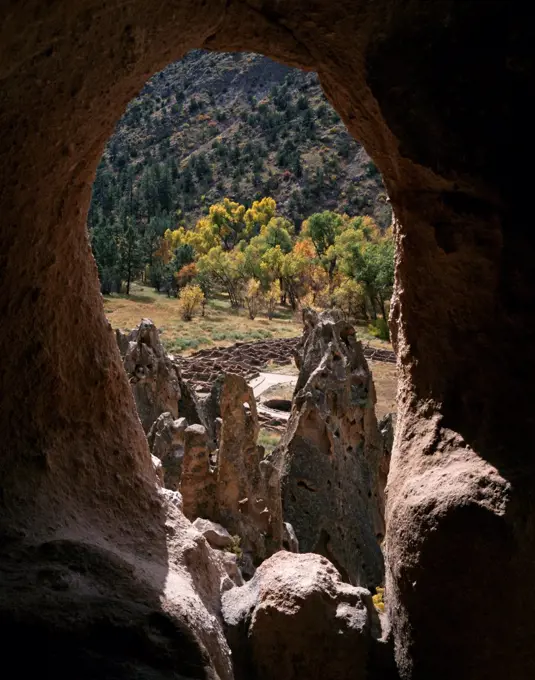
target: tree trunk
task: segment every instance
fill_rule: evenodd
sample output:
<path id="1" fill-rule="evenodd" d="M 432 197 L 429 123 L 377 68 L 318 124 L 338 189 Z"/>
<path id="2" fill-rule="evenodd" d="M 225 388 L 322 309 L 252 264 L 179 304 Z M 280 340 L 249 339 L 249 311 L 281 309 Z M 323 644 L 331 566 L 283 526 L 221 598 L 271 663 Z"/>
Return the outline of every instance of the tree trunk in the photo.
<path id="1" fill-rule="evenodd" d="M 377 312 L 375 302 L 373 295 L 369 294 L 368 293 L 368 297 L 370 305 L 372 320 L 377 320 Z"/>
<path id="2" fill-rule="evenodd" d="M 386 312 L 385 301 L 381 294 L 378 297 L 381 311 L 384 321 L 388 321 Z"/>

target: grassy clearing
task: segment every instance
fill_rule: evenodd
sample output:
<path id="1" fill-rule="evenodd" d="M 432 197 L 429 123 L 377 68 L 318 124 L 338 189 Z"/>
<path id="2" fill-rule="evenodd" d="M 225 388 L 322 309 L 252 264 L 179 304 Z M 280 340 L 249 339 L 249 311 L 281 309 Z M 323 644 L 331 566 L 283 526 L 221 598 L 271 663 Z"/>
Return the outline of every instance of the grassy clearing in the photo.
<path id="1" fill-rule="evenodd" d="M 213 299 L 206 305 L 205 317 L 196 317 L 190 322 L 183 321 L 178 314 L 177 300 L 158 293 L 149 287 L 133 284 L 131 296 L 113 294 L 103 298 L 105 314 L 114 328 L 131 329 L 139 323 L 142 318 L 150 318 L 161 331 L 162 342 L 168 351 L 188 354 L 205 347 L 230 345 L 238 341 L 251 341 L 269 338 L 281 338 L 297 336 L 302 333 L 302 326 L 296 315 L 286 308 L 279 308 L 274 319 L 270 321 L 262 315 L 251 321 L 244 310 L 232 310 L 225 298 Z M 396 409 L 397 374 L 395 365 L 370 361 L 377 395 L 376 413 L 378 418 Z M 368 335 L 364 329 L 357 327 L 357 334 L 362 343 L 391 350 L 390 344 Z M 260 436 L 266 439 L 258 442 L 272 451 L 278 442 L 278 435 L 263 429 Z M 272 365 L 266 370 L 283 374 L 298 374 L 297 367 L 293 363 L 283 366 Z M 291 398 L 283 395 L 284 389 L 294 392 L 291 386 L 282 386 L 274 397 Z"/>
<path id="2" fill-rule="evenodd" d="M 206 306 L 204 317 L 196 316 L 190 321 L 183 321 L 178 313 L 177 299 L 158 293 L 150 287 L 135 283 L 131 286 L 131 295 L 117 294 L 102 297 L 105 313 L 113 328 L 130 329 L 138 325 L 142 318 L 150 318 L 160 330 L 162 342 L 168 351 L 187 354 L 206 347 L 231 345 L 238 341 L 253 341 L 274 338 L 283 338 L 301 336 L 302 326 L 299 312 L 295 313 L 284 307 L 278 307 L 272 320 L 261 314 L 254 320 L 250 320 L 245 309 L 236 310 L 231 308 L 227 298 L 223 296 L 210 300 Z M 357 327 L 357 335 L 363 343 L 382 348 L 391 348 L 390 344 L 371 336 L 365 327 Z M 277 372 L 287 372 L 277 367 Z"/>
<path id="3" fill-rule="evenodd" d="M 262 315 L 253 320 L 249 319 L 245 309 L 233 310 L 225 298 L 210 300 L 206 306 L 204 317 L 198 316 L 188 322 L 182 320 L 178 312 L 177 299 L 158 293 L 149 287 L 133 284 L 130 296 L 115 294 L 103 297 L 105 314 L 114 328 L 130 329 L 138 324 L 142 318 L 150 318 L 161 331 L 162 342 L 168 351 L 187 354 L 205 347 L 230 345 L 238 341 L 252 341 L 273 338 L 283 338 L 301 335 L 302 326 L 290 310 L 280 307 L 271 321 Z"/>
<path id="4" fill-rule="evenodd" d="M 282 365 L 277 364 L 270 360 L 263 369 L 262 368 L 263 372 L 276 374 L 289 375 L 293 375 L 298 376 L 299 372 L 296 366 L 293 362 L 288 364 Z"/>
<path id="5" fill-rule="evenodd" d="M 281 434 L 262 428 L 261 427 L 257 443 L 264 447 L 266 455 L 270 453 L 275 449 L 279 442 L 281 438 Z"/>

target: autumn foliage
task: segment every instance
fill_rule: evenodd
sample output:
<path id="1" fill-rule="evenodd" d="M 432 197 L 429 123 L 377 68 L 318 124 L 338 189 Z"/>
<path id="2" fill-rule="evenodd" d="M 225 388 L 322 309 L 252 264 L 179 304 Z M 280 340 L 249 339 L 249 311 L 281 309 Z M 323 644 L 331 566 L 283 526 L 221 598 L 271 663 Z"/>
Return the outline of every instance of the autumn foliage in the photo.
<path id="1" fill-rule="evenodd" d="M 201 218 L 191 230 L 183 226 L 166 231 L 154 253 L 154 262 L 170 271 L 184 318 L 189 318 L 201 304 L 199 290 L 204 299 L 215 291 L 224 292 L 233 308 L 245 307 L 253 320 L 263 309 L 270 320 L 279 304 L 288 305 L 293 311 L 304 305 L 319 307 L 338 307 L 347 318 L 375 322 L 379 314 L 385 319 L 393 282 L 393 241 L 391 229 L 383 233 L 369 216 L 350 216 L 329 211 L 313 214 L 298 227 L 277 212 L 277 206 L 272 198 L 266 197 L 247 207 L 227 198 L 209 207 L 207 215 Z"/>

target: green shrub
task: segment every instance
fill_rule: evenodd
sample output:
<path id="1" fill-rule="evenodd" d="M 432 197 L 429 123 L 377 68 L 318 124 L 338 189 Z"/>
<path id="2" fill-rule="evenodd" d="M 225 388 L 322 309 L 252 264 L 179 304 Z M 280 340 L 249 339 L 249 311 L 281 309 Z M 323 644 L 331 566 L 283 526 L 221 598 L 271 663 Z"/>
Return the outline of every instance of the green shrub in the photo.
<path id="1" fill-rule="evenodd" d="M 372 335 L 382 340 L 389 341 L 390 339 L 388 324 L 385 319 L 381 317 L 376 320 L 368 325 L 368 332 Z"/>
<path id="2" fill-rule="evenodd" d="M 240 546 L 241 542 L 241 537 L 238 535 L 232 535 L 232 543 L 225 551 L 230 552 L 236 555 L 239 560 L 243 556 L 243 551 Z"/>
<path id="3" fill-rule="evenodd" d="M 171 352 L 176 351 L 183 351 L 187 349 L 197 349 L 201 345 L 212 344 L 212 339 L 207 337 L 189 338 L 180 338 L 176 338 L 166 346 L 166 349 Z"/>

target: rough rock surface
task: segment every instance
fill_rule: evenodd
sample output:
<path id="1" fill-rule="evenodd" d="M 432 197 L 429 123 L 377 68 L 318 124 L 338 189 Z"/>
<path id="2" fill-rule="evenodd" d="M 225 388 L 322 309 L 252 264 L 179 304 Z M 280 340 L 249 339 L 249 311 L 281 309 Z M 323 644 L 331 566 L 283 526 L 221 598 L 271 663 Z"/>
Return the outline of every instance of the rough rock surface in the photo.
<path id="1" fill-rule="evenodd" d="M 385 506 L 386 502 L 385 493 L 391 458 L 393 449 L 395 432 L 397 420 L 397 413 L 387 413 L 378 423 L 378 428 L 381 436 L 382 446 L 382 452 L 380 461 L 379 476 L 379 488 L 381 495 L 381 501 Z"/>
<path id="2" fill-rule="evenodd" d="M 162 345 L 157 328 L 150 319 L 142 319 L 139 325 L 128 333 L 116 329 L 116 339 L 136 403 L 139 416 L 145 432 L 149 431 L 153 424 L 162 413 L 169 412 L 175 420 L 179 416 L 184 417 L 189 424 L 198 424 L 202 422 L 198 401 L 194 391 L 182 378 L 179 370 Z"/>
<path id="3" fill-rule="evenodd" d="M 121 551 L 103 541 L 97 544 L 82 538 L 58 537 L 39 544 L 12 541 L 9 550 L 0 556 L 0 631 L 4 645 L 17 645 L 23 637 L 31 647 L 31 653 L 18 654 L 17 677 L 26 678 L 39 668 L 45 676 L 66 680 L 70 677 L 92 680 L 96 678 L 176 678 L 177 662 L 181 677 L 233 679 L 230 652 L 224 636 L 220 615 L 220 588 L 227 576 L 227 569 L 218 552 L 210 549 L 204 540 L 163 492 L 153 511 L 159 511 L 166 540 L 165 552 L 161 555 Z"/>
<path id="4" fill-rule="evenodd" d="M 220 395 L 220 410 L 222 421 L 216 473 L 216 499 L 215 514 L 218 519 L 231 533 L 240 536 L 240 547 L 243 553 L 242 562 L 243 568 L 247 570 L 245 559 L 255 566 L 282 546 L 283 522 L 278 503 L 274 504 L 267 488 L 270 471 L 263 462 L 264 449 L 257 444 L 259 428 L 255 397 L 252 389 L 241 376 L 230 374 L 223 378 Z"/>
<path id="5" fill-rule="evenodd" d="M 180 489 L 184 499 L 184 512 L 192 521 L 199 516 L 219 523 L 233 535 L 239 537 L 240 565 L 246 576 L 252 576 L 255 568 L 260 562 L 285 544 L 290 549 L 295 548 L 296 543 L 291 534 L 284 528 L 280 498 L 280 487 L 277 470 L 263 459 L 263 448 L 256 445 L 259 429 L 255 398 L 252 390 L 242 376 L 230 374 L 220 376 L 212 391 L 208 412 L 220 414 L 221 429 L 216 433 L 219 446 L 212 466 L 208 432 L 201 426 L 190 426 L 185 431 L 184 456 Z"/>
<path id="6" fill-rule="evenodd" d="M 139 325 L 123 338 L 120 331 L 116 331 L 119 349 L 124 351 L 123 358 L 124 365 L 134 396 L 139 416 L 145 432 L 148 432 L 155 420 L 164 412 L 170 412 L 174 418 L 178 418 L 178 404 L 181 397 L 181 387 L 178 372 L 168 357 L 160 341 L 158 331 L 154 324 L 148 319 L 143 319 Z"/>
<path id="7" fill-rule="evenodd" d="M 236 554 L 226 550 L 221 550 L 213 549 L 217 554 L 221 564 L 225 570 L 230 580 L 233 585 L 241 586 L 245 584 L 238 562 L 238 558 Z M 223 590 L 228 590 L 228 587 L 224 587 Z"/>
<path id="8" fill-rule="evenodd" d="M 61 538 L 81 540 L 92 549 L 111 544 L 123 554 L 149 554 L 159 567 L 151 577 L 155 603 L 163 601 L 167 568 L 165 532 L 155 505 L 155 475 L 111 329 L 107 324 L 85 229 L 92 183 L 104 145 L 126 105 L 152 74 L 194 47 L 264 53 L 291 65 L 317 71 L 328 98 L 380 169 L 397 218 L 396 289 L 391 312 L 400 380 L 398 418 L 388 489 L 387 518 L 387 602 L 403 679 L 492 680 L 535 676 L 535 592 L 524 584 L 535 559 L 533 480 L 535 476 L 534 353 L 527 351 L 535 337 L 533 254 L 535 250 L 531 172 L 514 172 L 535 154 L 535 127 L 531 121 L 534 77 L 532 9 L 530 3 L 366 0 L 311 0 L 247 2 L 178 0 L 154 5 L 141 0 L 127 2 L 7 0 L 0 9 L 0 129 L 0 307 L 4 329 L 0 337 L 0 435 L 0 541 L 5 559 L 21 536 L 34 547 Z M 4 621 L 4 667 L 32 666 L 41 675 L 52 631 L 59 650 L 49 676 L 77 677 L 87 665 L 77 655 L 87 637 L 72 640 L 36 602 L 31 621 L 18 615 L 12 598 L 12 615 Z M 138 675 L 204 675 L 185 668 L 183 654 L 166 674 L 160 653 L 149 658 Z M 38 556 L 27 550 L 1 585 L 7 598 L 10 580 L 35 573 Z M 32 581 L 32 596 L 59 604 L 66 592 L 47 588 L 43 575 Z M 58 608 L 77 618 L 88 614 L 84 591 L 73 586 L 68 606 Z M 107 647 L 93 676 L 106 675 L 104 664 L 122 653 L 115 644 Z M 93 634 L 108 642 L 109 621 L 94 619 Z M 137 598 L 113 599 L 116 612 Z M 89 576 L 98 578 L 98 566 L 89 566 Z M 21 641 L 33 654 L 20 655 Z"/>
<path id="9" fill-rule="evenodd" d="M 182 465 L 184 454 L 184 432 L 188 425 L 185 418 L 174 419 L 170 412 L 165 412 L 160 415 L 153 424 L 149 431 L 147 438 L 152 455 L 161 461 L 163 480 L 163 484 L 167 489 L 178 490 L 182 471 Z"/>
<path id="10" fill-rule="evenodd" d="M 215 479 L 210 464 L 210 451 L 208 445 L 208 438 L 205 427 L 199 425 L 190 425 L 184 432 L 184 453 L 180 486 L 180 490 L 183 500 L 183 512 L 192 521 L 198 517 L 214 518 L 215 512 Z"/>
<path id="11" fill-rule="evenodd" d="M 317 313 L 306 309 L 303 314 L 305 327 L 302 340 L 296 351 L 295 359 L 300 371 L 295 390 L 292 410 L 286 431 L 272 457 L 274 463 L 282 472 L 282 500 L 284 517 L 293 525 L 302 552 L 318 552 L 333 562 L 344 578 L 353 584 L 374 588 L 384 581 L 383 560 L 378 541 L 384 537 L 384 482 L 379 473 L 382 460 L 382 446 L 374 411 L 375 395 L 372 377 L 352 327 L 334 312 Z"/>
<path id="12" fill-rule="evenodd" d="M 342 582 L 339 573 L 326 558 L 313 554 L 297 555 L 281 551 L 268 559 L 259 567 L 251 581 L 241 588 L 235 588 L 223 594 L 222 599 L 227 638 L 232 650 L 236 680 L 255 678 L 259 680 L 338 680 L 348 678 L 365 680 L 368 676 L 368 657 L 372 641 L 372 627 L 377 632 L 377 618 L 369 591 Z"/>
<path id="13" fill-rule="evenodd" d="M 152 454 L 151 458 L 153 466 L 158 482 L 161 486 L 164 486 L 164 473 L 162 464 L 160 459 Z"/>
<path id="14" fill-rule="evenodd" d="M 213 548 L 225 548 L 231 546 L 233 542 L 232 537 L 226 529 L 219 524 L 203 518 L 197 518 L 193 523 L 194 528 L 202 534 Z"/>

